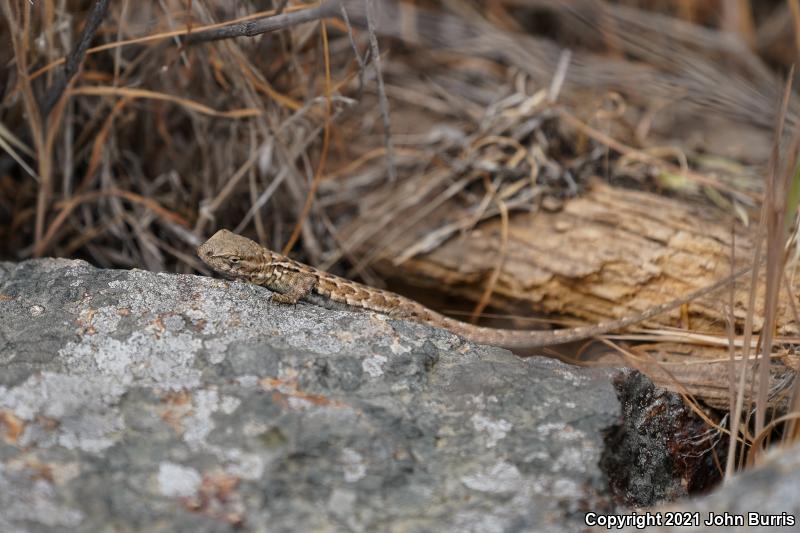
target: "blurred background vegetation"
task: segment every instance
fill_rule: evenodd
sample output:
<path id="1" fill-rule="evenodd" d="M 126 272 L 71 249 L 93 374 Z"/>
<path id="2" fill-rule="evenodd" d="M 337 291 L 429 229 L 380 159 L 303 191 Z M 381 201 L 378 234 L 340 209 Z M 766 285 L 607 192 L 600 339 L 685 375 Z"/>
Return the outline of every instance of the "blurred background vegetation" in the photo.
<path id="1" fill-rule="evenodd" d="M 81 257 L 99 266 L 187 272 L 203 269 L 192 250 L 219 227 L 235 230 L 276 249 L 291 249 L 300 258 L 335 270 L 343 260 L 369 279 L 369 264 L 381 256 L 386 229 L 417 225 L 424 235 L 448 223 L 433 215 L 443 195 L 460 200 L 457 219 L 468 213 L 475 221 L 501 215 L 494 203 L 481 207 L 488 193 L 516 183 L 503 199 L 510 210 L 530 210 L 543 201 L 577 195 L 592 175 L 654 190 L 696 194 L 698 186 L 672 167 L 707 171 L 719 202 L 749 209 L 762 186 L 758 169 L 767 159 L 784 77 L 796 59 L 800 41 L 797 2 L 732 0 L 596 1 L 512 0 L 404 2 L 357 0 L 340 5 L 261 1 L 167 0 L 136 2 L 2 0 L 0 63 L 0 258 L 16 260 L 39 256 Z M 625 155 L 567 121 L 564 112 L 656 161 Z M 219 29 L 253 31 L 253 36 L 231 37 Z M 311 12 L 311 22 L 298 22 L 289 15 Z M 247 25 L 274 20 L 267 32 Z M 678 150 L 647 152 L 666 143 Z"/>

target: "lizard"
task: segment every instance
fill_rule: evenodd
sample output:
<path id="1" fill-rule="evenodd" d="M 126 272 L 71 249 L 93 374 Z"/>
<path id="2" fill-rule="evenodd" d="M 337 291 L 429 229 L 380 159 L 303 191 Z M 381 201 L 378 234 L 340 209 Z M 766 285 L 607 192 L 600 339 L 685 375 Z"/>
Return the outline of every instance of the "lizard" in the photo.
<path id="1" fill-rule="evenodd" d="M 229 278 L 243 280 L 273 290 L 272 301 L 284 304 L 296 304 L 300 299 L 323 305 L 330 302 L 341 304 L 348 308 L 378 312 L 392 318 L 409 320 L 445 329 L 473 342 L 512 348 L 536 348 L 589 339 L 645 321 L 726 286 L 751 270 L 749 266 L 739 270 L 714 283 L 630 317 L 579 327 L 551 330 L 519 330 L 492 328 L 465 323 L 438 313 L 413 300 L 389 291 L 372 287 L 322 271 L 270 250 L 241 235 L 222 229 L 217 232 L 196 250 L 200 259 L 218 273 Z"/>

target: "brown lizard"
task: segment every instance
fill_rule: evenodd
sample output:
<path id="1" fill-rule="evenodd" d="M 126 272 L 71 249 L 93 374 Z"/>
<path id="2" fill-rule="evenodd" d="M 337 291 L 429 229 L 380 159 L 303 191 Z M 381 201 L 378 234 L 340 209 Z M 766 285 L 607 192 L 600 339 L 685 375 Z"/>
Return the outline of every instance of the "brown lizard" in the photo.
<path id="1" fill-rule="evenodd" d="M 301 299 L 324 305 L 330 301 L 354 308 L 374 311 L 394 318 L 410 320 L 443 328 L 474 342 L 513 348 L 534 348 L 588 339 L 641 322 L 720 289 L 749 271 L 750 267 L 742 269 L 715 283 L 663 304 L 655 306 L 637 315 L 594 325 L 549 331 L 500 329 L 477 326 L 446 317 L 412 300 L 392 292 L 371 287 L 321 271 L 272 251 L 247 238 L 226 230 L 220 230 L 197 249 L 198 256 L 215 271 L 226 276 L 266 287 L 275 292 L 271 300 L 286 304 L 295 304 Z"/>

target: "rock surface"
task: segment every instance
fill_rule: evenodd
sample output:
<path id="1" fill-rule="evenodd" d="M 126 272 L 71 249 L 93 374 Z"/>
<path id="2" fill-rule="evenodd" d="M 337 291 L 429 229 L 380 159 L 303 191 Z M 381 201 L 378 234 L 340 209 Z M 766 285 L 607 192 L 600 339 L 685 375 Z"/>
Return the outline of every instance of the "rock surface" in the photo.
<path id="1" fill-rule="evenodd" d="M 368 313 L 332 311 L 309 305 L 290 307 L 272 304 L 264 288 L 201 277 L 97 269 L 81 261 L 47 259 L 0 265 L 0 531 L 226 531 L 237 528 L 255 531 L 581 531 L 586 511 L 607 512 L 613 508 L 607 481 L 599 467 L 605 430 L 619 422 L 620 408 L 608 371 L 575 368 L 546 358 L 519 359 L 505 350 L 470 344 L 449 333 Z"/>
<path id="2" fill-rule="evenodd" d="M 620 515 L 617 504 L 650 505 L 684 494 L 710 459 L 699 452 L 690 471 L 674 458 L 688 452 L 676 444 L 699 432 L 675 396 L 655 388 L 640 373 L 575 368 L 546 358 L 519 359 L 503 349 L 472 345 L 447 332 L 366 313 L 272 304 L 265 288 L 202 277 L 97 269 L 81 261 L 47 259 L 0 265 L 0 531 L 270 531 L 583 531 L 587 512 Z M 771 456 L 765 465 L 741 475 L 710 496 L 673 507 L 708 519 L 710 513 L 761 511 L 763 521 L 800 517 L 800 446 Z M 773 531 L 773 525 L 754 529 L 718 528 L 714 531 Z"/>
<path id="3" fill-rule="evenodd" d="M 661 511 L 662 517 L 669 513 L 679 513 L 688 520 L 688 524 L 668 527 L 651 527 L 646 530 L 656 533 L 683 533 L 715 531 L 758 533 L 800 531 L 800 444 L 796 444 L 783 450 L 773 450 L 758 467 L 736 475 L 727 483 L 706 497 L 684 502 L 679 505 Z M 630 528 L 625 531 L 635 531 L 638 529 Z"/>

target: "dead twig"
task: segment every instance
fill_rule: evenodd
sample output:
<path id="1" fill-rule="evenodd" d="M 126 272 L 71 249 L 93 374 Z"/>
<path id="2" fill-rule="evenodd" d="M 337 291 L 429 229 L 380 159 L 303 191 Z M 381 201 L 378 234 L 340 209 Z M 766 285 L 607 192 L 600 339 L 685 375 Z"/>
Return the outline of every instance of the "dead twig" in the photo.
<path id="1" fill-rule="evenodd" d="M 40 105 L 43 117 L 47 117 L 55 104 L 61 97 L 67 86 L 77 72 L 85 56 L 91 42 L 108 9 L 109 0 L 96 0 L 87 18 L 83 31 L 71 53 L 66 57 L 64 67 L 57 73 L 54 81 Z"/>
<path id="2" fill-rule="evenodd" d="M 391 124 L 389 112 L 389 105 L 385 89 L 383 75 L 381 65 L 381 58 L 375 28 L 374 0 L 364 0 L 366 5 L 367 23 L 370 47 L 378 86 L 378 99 L 380 111 L 383 123 L 384 135 L 384 142 L 386 151 L 388 178 L 391 183 L 395 183 L 397 178 L 397 172 L 394 157 L 394 148 L 391 135 Z"/>
<path id="3" fill-rule="evenodd" d="M 303 23 L 336 16 L 340 7 L 340 0 L 329 0 L 324 3 L 314 7 L 297 11 L 270 16 L 261 20 L 250 20 L 231 24 L 218 28 L 194 32 L 187 36 L 185 41 L 187 45 L 245 36 L 249 37 L 293 27 Z"/>

